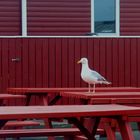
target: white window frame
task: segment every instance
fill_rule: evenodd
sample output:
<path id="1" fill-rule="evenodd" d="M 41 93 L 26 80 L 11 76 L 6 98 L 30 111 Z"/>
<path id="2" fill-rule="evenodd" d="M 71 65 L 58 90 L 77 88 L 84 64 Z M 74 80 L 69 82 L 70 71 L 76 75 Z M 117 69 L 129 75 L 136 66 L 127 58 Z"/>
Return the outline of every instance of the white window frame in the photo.
<path id="1" fill-rule="evenodd" d="M 21 0 L 21 15 L 22 25 L 21 29 L 22 27 L 22 36 L 25 37 L 27 36 L 27 0 Z"/>
<path id="2" fill-rule="evenodd" d="M 116 33 L 97 33 L 97 36 L 120 36 L 120 0 L 116 0 L 116 16 L 115 14 L 116 18 L 115 23 L 115 27 Z M 91 33 L 95 33 L 94 16 L 94 1 L 96 0 L 91 0 Z"/>

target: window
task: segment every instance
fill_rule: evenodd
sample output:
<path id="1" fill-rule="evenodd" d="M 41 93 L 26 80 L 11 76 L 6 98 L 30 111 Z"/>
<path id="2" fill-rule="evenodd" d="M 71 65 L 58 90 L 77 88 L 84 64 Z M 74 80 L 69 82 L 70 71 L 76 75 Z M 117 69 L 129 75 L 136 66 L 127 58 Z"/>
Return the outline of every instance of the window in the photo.
<path id="1" fill-rule="evenodd" d="M 91 0 L 91 32 L 96 34 L 99 35 L 119 35 L 119 0 Z"/>

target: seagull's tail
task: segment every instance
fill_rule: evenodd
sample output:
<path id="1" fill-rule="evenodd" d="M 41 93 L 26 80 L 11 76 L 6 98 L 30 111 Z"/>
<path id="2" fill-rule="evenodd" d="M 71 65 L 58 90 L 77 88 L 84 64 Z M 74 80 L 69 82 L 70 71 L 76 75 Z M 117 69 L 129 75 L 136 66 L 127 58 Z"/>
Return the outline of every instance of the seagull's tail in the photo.
<path id="1" fill-rule="evenodd" d="M 101 85 L 102 84 L 107 84 L 105 85 L 113 84 L 111 82 L 107 81 L 102 81 Z"/>

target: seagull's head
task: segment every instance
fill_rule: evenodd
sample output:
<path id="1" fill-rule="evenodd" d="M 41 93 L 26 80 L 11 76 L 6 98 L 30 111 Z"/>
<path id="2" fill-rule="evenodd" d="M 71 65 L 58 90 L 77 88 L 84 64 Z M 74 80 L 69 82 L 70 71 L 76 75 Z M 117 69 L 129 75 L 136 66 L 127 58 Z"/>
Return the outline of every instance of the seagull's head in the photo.
<path id="1" fill-rule="evenodd" d="M 87 64 L 88 63 L 88 59 L 86 58 L 82 58 L 76 63 L 80 64 L 79 63 L 83 64 Z"/>

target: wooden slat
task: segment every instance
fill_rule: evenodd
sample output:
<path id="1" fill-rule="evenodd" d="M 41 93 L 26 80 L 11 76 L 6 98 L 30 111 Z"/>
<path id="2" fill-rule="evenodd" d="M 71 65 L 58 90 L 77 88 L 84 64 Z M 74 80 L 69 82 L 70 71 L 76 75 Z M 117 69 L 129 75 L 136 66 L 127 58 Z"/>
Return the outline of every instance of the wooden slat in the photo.
<path id="1" fill-rule="evenodd" d="M 49 75 L 49 69 L 48 71 L 49 63 L 48 57 L 49 53 L 49 45 L 48 40 L 50 39 L 47 39 L 43 40 L 43 44 L 42 48 L 43 46 L 42 59 L 42 63 L 43 67 L 42 65 L 43 78 L 42 76 L 43 80 L 42 78 L 43 83 L 43 87 L 48 87 L 49 85 L 49 77 L 48 79 Z"/>
<path id="2" fill-rule="evenodd" d="M 19 86 L 17 87 L 22 86 L 22 81 L 23 81 L 21 76 L 22 70 L 22 63 L 20 61 L 22 61 L 22 57 L 21 59 L 22 56 L 21 55 L 22 51 L 21 53 L 22 50 L 21 39 L 17 39 L 16 41 L 15 48 L 16 49 L 15 56 L 15 60 L 17 58 L 18 59 L 19 57 L 19 61 L 18 61 L 12 62 L 15 63 L 16 67 L 15 69 L 16 75 L 16 86 Z"/>
<path id="3" fill-rule="evenodd" d="M 125 55 L 124 53 L 125 65 L 125 74 L 124 72 L 125 76 L 125 86 L 129 86 L 131 83 L 131 71 L 130 66 L 131 68 L 130 59 L 131 59 L 130 56 L 131 52 L 131 48 L 129 47 L 131 47 L 130 42 L 132 40 L 128 39 L 125 39 L 125 49 L 124 47 L 125 50 L 124 51 Z"/>
<path id="4" fill-rule="evenodd" d="M 123 39 L 119 39 L 118 46 L 119 44 L 118 53 L 118 61 L 119 59 L 118 67 L 119 74 L 118 72 L 119 75 L 118 76 L 119 81 L 117 82 L 119 82 L 119 86 L 123 86 L 124 84 L 124 64 L 125 66 L 124 59 L 124 40 Z"/>
<path id="5" fill-rule="evenodd" d="M 131 42 L 131 85 L 133 86 L 137 86 L 137 65 L 138 64 L 137 60 L 138 62 L 137 57 L 137 39 L 132 39 Z"/>
<path id="6" fill-rule="evenodd" d="M 79 74 L 81 70 L 81 66 L 76 63 L 80 60 L 81 56 L 82 57 L 80 53 L 79 53 L 81 50 L 80 43 L 80 39 L 78 38 L 79 39 L 75 39 L 75 51 L 74 49 L 75 55 L 75 64 L 76 62 L 75 69 L 75 79 L 74 77 L 75 81 L 75 86 L 80 87 L 81 85 L 81 76 Z"/>
<path id="7" fill-rule="evenodd" d="M 112 60 L 112 75 L 113 79 L 112 82 L 112 86 L 118 86 L 119 81 L 118 76 L 118 47 L 119 49 L 118 44 L 118 39 L 113 39 L 112 42 L 112 57 L 113 55 Z"/>
<path id="8" fill-rule="evenodd" d="M 42 43 L 43 43 L 41 39 L 40 38 L 37 42 L 36 40 L 35 51 L 35 73 L 36 83 L 36 87 L 42 87 L 42 75 L 43 77 L 42 72 Z"/>
<path id="9" fill-rule="evenodd" d="M 140 29 L 139 31 L 140 26 L 139 15 L 140 10 L 139 9 L 140 5 L 140 1 L 136 0 L 130 1 L 132 0 L 121 0 L 120 3 L 120 31 L 121 35 L 140 35 Z"/>
<path id="10" fill-rule="evenodd" d="M 29 75 L 30 77 L 29 72 L 29 41 L 26 39 L 22 39 L 22 57 L 21 55 L 22 59 L 21 57 L 22 61 L 22 76 L 23 82 L 22 80 L 23 85 L 21 86 L 26 87 L 30 86 L 29 85 Z"/>
<path id="11" fill-rule="evenodd" d="M 62 85 L 62 78 L 61 80 L 62 75 L 61 70 L 62 72 L 62 61 L 61 60 L 62 56 L 61 58 L 62 54 L 61 56 L 62 52 L 61 54 L 62 49 L 61 46 L 62 48 L 61 39 L 56 39 L 56 43 L 57 41 L 56 46 L 56 61 L 55 59 L 56 63 L 56 87 L 61 87 Z"/>
<path id="12" fill-rule="evenodd" d="M 35 74 L 35 56 L 36 58 L 35 53 L 35 39 L 31 39 L 29 42 L 29 61 L 28 59 L 29 63 L 29 87 L 35 87 L 35 81 L 36 83 Z"/>
<path id="13" fill-rule="evenodd" d="M 55 76 L 56 62 L 55 64 L 56 56 L 56 51 L 55 46 L 56 48 L 55 44 L 56 46 L 56 39 L 54 38 L 50 39 L 49 40 L 49 60 L 48 58 L 49 62 L 49 68 L 48 66 L 49 72 L 49 87 L 55 87 L 56 83 L 56 78 L 55 80 L 56 74 Z"/>
<path id="14" fill-rule="evenodd" d="M 11 3 L 11 0 L 1 0 L 0 3 L 0 22 L 1 20 L 0 25 L 0 35 L 21 35 L 20 24 L 21 20 L 20 16 L 21 14 L 20 11 L 21 13 L 20 9 L 21 11 L 20 6 L 20 0 L 13 0 Z"/>
<path id="15" fill-rule="evenodd" d="M 76 0 L 72 2 L 71 0 L 63 1 L 59 0 L 46 1 L 42 1 L 38 0 L 38 1 L 31 0 L 27 2 L 28 8 L 28 31 L 29 35 L 38 35 L 36 34 L 43 35 L 70 35 L 69 32 L 72 35 L 83 35 L 90 31 L 90 1 L 85 0 L 81 0 L 83 1 Z"/>
<path id="16" fill-rule="evenodd" d="M 2 43 L 1 41 L 3 47 L 2 48 L 2 93 L 6 88 L 7 87 L 9 86 L 9 66 L 8 68 L 9 63 L 8 59 L 9 55 L 8 51 L 9 51 L 8 43 L 8 39 L 2 39 Z"/>
<path id="17" fill-rule="evenodd" d="M 106 70 L 106 75 L 108 79 L 106 80 L 111 81 L 113 80 L 112 72 L 113 74 L 112 64 L 112 60 L 113 56 L 112 51 L 113 50 L 112 43 L 112 39 L 108 39 L 106 42 L 106 51 L 107 49 L 106 54 L 106 66 L 105 64 Z"/>

